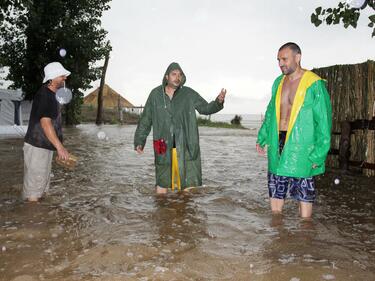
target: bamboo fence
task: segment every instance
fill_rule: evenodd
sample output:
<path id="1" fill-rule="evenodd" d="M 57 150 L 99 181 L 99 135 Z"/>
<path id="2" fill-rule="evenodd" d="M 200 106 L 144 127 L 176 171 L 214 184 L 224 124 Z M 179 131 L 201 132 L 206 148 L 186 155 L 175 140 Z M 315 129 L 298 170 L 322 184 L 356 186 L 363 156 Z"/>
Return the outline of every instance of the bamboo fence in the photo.
<path id="1" fill-rule="evenodd" d="M 370 60 L 361 64 L 347 65 L 336 65 L 328 67 L 313 69 L 314 72 L 327 81 L 327 87 L 330 94 L 332 106 L 332 118 L 333 122 L 332 127 L 332 137 L 331 148 L 338 149 L 340 137 L 340 125 L 342 121 L 352 121 L 360 119 L 372 120 L 375 116 L 375 103 L 374 99 L 375 93 L 375 62 Z M 350 161 L 359 161 L 375 164 L 375 131 L 364 128 L 363 130 L 354 130 L 351 135 L 350 152 Z M 329 155 L 327 161 L 327 165 L 333 167 L 338 167 L 338 155 Z M 375 170 L 363 169 L 363 173 L 368 176 L 375 176 Z"/>

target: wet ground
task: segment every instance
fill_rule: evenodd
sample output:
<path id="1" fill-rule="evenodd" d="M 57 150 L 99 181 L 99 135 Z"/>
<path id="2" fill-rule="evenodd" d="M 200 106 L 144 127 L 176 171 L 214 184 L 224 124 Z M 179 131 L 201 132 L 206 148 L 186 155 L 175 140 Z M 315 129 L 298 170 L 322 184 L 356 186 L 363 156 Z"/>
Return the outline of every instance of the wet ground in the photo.
<path id="1" fill-rule="evenodd" d="M 39 204 L 23 203 L 20 199 L 23 172 L 22 151 L 22 139 L 0 139 L 0 280 L 22 281 L 39 280 L 214 280 L 277 280 L 295 281 L 338 280 L 375 280 L 375 178 L 348 175 L 339 177 L 340 183 L 334 184 L 335 175 L 331 173 L 317 179 L 318 194 L 312 221 L 304 221 L 298 218 L 296 203 L 288 199 L 283 216 L 271 216 L 266 185 L 266 159 L 255 153 L 255 130 L 200 128 L 204 187 L 187 194 L 169 194 L 165 197 L 156 197 L 153 190 L 154 176 L 153 157 L 149 139 L 144 156 L 135 155 L 132 144 L 134 126 L 105 126 L 83 125 L 65 130 L 66 147 L 80 159 L 74 171 L 65 170 L 54 164 L 53 169 L 54 176 L 48 196 Z M 103 140 L 98 138 L 98 131 L 106 132 Z"/>

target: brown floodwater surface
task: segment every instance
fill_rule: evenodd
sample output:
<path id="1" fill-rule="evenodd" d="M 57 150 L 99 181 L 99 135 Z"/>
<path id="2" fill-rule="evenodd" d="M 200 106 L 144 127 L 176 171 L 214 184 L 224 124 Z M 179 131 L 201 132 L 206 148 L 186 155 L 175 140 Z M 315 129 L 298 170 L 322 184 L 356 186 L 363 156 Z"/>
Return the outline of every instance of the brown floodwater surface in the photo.
<path id="1" fill-rule="evenodd" d="M 43 280 L 141 280 L 273 280 L 300 281 L 339 280 L 375 281 L 375 179 L 352 175 L 338 176 L 332 173 L 317 178 L 318 193 L 312 220 L 301 220 L 298 215 L 298 204 L 291 199 L 287 199 L 283 215 L 275 216 L 270 213 L 267 185 L 267 158 L 257 155 L 255 149 L 256 131 L 208 128 L 200 127 L 200 137 L 204 186 L 186 194 L 170 193 L 165 196 L 156 196 L 154 192 L 154 176 L 153 153 L 149 138 L 143 155 L 137 155 L 133 148 L 133 136 L 136 126 L 107 126 L 81 125 L 74 128 L 64 128 L 65 146 L 79 159 L 75 170 L 67 170 L 53 163 L 51 187 L 46 197 L 38 204 L 23 203 L 21 199 L 23 172 L 23 140 L 19 138 L 0 139 L 0 280 L 12 281 Z"/>

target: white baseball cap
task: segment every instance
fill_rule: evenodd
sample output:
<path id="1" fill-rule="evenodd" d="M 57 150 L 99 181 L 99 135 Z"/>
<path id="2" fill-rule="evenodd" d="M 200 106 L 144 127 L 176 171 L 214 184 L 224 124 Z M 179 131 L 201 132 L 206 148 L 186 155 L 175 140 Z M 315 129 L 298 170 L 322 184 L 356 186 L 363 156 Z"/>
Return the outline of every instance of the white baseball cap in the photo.
<path id="1" fill-rule="evenodd" d="M 48 64 L 44 67 L 44 72 L 45 76 L 43 80 L 43 84 L 44 83 L 57 77 L 62 76 L 69 76 L 71 73 L 62 66 L 61 63 L 57 62 L 53 62 Z"/>

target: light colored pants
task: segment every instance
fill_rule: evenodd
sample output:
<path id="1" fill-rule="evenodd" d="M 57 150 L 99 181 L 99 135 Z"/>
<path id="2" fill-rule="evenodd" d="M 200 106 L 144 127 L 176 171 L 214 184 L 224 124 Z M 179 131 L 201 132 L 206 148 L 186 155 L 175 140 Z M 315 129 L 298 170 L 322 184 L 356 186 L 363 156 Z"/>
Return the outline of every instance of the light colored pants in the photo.
<path id="1" fill-rule="evenodd" d="M 24 177 L 23 192 L 22 196 L 24 200 L 30 197 L 38 198 L 42 197 L 44 193 L 48 191 L 50 184 L 50 178 L 52 162 L 53 155 L 53 151 L 33 146 L 27 143 L 24 143 Z"/>

